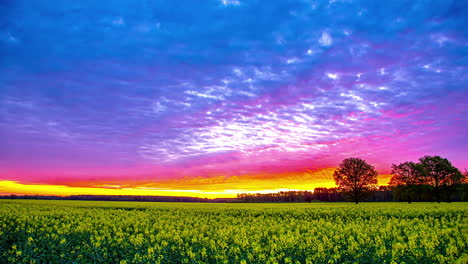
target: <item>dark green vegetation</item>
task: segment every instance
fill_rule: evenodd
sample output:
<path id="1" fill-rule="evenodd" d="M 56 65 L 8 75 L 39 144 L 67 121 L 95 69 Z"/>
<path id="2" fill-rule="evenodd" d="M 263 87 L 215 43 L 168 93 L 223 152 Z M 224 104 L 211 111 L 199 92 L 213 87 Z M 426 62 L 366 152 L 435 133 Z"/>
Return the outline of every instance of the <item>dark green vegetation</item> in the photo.
<path id="1" fill-rule="evenodd" d="M 344 203 L 249 204 L 167 203 L 55 201 L 0 200 L 0 259 L 2 263 L 468 263 L 468 204 L 464 203 L 412 203 L 366 203 L 357 205 Z"/>

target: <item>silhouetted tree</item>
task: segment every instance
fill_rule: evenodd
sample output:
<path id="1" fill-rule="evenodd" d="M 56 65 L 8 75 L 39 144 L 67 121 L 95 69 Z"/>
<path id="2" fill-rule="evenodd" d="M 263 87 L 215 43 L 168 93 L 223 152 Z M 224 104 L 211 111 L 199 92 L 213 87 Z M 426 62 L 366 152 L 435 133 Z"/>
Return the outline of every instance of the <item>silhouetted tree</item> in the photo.
<path id="1" fill-rule="evenodd" d="M 352 201 L 358 204 L 358 202 L 363 200 L 369 190 L 370 191 L 377 183 L 377 176 L 378 174 L 374 167 L 368 164 L 365 160 L 358 158 L 352 158 L 343 159 L 343 161 L 335 171 L 333 176 L 336 184 L 337 184 L 339 189 L 345 193 L 349 198 Z"/>
<path id="2" fill-rule="evenodd" d="M 423 178 L 425 183 L 431 185 L 437 202 L 440 203 L 441 199 L 441 194 L 443 191 L 447 192 L 448 201 L 450 201 L 450 197 L 454 187 L 460 184 L 464 181 L 464 175 L 455 167 L 446 159 L 439 156 L 425 156 L 419 159 L 418 173 L 420 173 Z"/>
<path id="3" fill-rule="evenodd" d="M 418 187 L 418 185 L 422 184 L 424 180 L 418 172 L 418 164 L 416 163 L 407 161 L 398 165 L 392 163 L 392 177 L 389 183 L 390 186 L 394 186 L 398 194 L 405 193 L 408 203 L 411 203 L 413 199 L 414 193 Z"/>

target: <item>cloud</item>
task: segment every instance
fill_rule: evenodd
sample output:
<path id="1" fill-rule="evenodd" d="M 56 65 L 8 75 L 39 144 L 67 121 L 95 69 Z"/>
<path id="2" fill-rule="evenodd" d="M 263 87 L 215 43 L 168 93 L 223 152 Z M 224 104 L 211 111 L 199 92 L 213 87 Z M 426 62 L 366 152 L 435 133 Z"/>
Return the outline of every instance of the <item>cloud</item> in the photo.
<path id="1" fill-rule="evenodd" d="M 388 1 L 377 6 L 368 1 L 279 1 L 266 4 L 261 1 L 189 1 L 183 5 L 170 2 L 118 2 L 104 6 L 98 2 L 63 4 L 48 0 L 32 5 L 27 1 L 15 1 L 3 6 L 0 34 L 0 131 L 3 141 L 0 157 L 6 165 L 4 170 L 15 171 L 20 163 L 33 170 L 39 167 L 52 172 L 59 162 L 64 172 L 80 168 L 90 175 L 102 174 L 105 167 L 115 167 L 114 173 L 131 174 L 132 169 L 159 177 L 217 173 L 230 175 L 263 171 L 305 170 L 309 167 L 331 166 L 348 155 L 367 156 L 382 169 L 395 162 L 437 152 L 455 159 L 460 166 L 468 166 L 460 157 L 468 154 L 460 146 L 467 128 L 466 111 L 461 105 L 465 100 L 468 81 L 466 65 L 466 3 L 439 0 L 427 5 L 402 1 Z"/>
<path id="2" fill-rule="evenodd" d="M 236 0 L 221 0 L 222 4 L 225 6 L 236 6 L 240 5 L 240 1 Z"/>
<path id="3" fill-rule="evenodd" d="M 329 46 L 333 44 L 333 40 L 329 33 L 325 32 L 322 32 L 321 36 L 318 42 L 319 42 L 319 44 L 326 47 Z"/>

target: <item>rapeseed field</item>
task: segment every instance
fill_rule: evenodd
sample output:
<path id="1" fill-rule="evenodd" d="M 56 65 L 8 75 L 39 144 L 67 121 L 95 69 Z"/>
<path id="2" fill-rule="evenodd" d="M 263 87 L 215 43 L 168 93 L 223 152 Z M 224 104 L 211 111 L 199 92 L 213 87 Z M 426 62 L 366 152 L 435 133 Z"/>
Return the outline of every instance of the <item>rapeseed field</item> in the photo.
<path id="1" fill-rule="evenodd" d="M 156 203 L 23 200 L 0 200 L 0 263 L 7 263 L 315 263 L 468 263 L 468 203 L 364 203 L 356 205 L 349 203 L 272 204 Z"/>

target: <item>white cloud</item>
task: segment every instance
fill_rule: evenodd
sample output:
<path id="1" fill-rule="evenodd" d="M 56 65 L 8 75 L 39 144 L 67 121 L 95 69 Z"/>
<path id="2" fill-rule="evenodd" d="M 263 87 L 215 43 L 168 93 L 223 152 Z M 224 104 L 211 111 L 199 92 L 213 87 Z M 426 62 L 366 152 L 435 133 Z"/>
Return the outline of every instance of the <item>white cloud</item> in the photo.
<path id="1" fill-rule="evenodd" d="M 254 68 L 255 76 L 257 79 L 266 80 L 276 80 L 280 79 L 280 76 L 272 71 L 271 70 L 269 67 L 264 67 L 260 69 L 258 68 Z"/>
<path id="2" fill-rule="evenodd" d="M 222 100 L 225 98 L 221 96 L 217 96 L 205 93 L 201 93 L 193 90 L 187 90 L 189 91 L 185 91 L 185 93 L 191 95 L 199 97 L 211 99 Z"/>
<path id="3" fill-rule="evenodd" d="M 300 61 L 298 58 L 294 57 L 293 58 L 287 59 L 286 62 L 287 64 L 291 64 L 296 63 Z"/>
<path id="4" fill-rule="evenodd" d="M 379 71 L 381 75 L 385 75 L 386 73 L 385 69 L 383 66 L 382 69 L 381 67 Z"/>
<path id="5" fill-rule="evenodd" d="M 319 40 L 320 41 L 318 41 L 321 46 L 329 46 L 333 44 L 333 40 L 329 33 L 325 32 L 322 32 L 322 34 Z"/>
<path id="6" fill-rule="evenodd" d="M 452 39 L 442 34 L 432 34 L 431 37 L 432 40 L 437 43 L 441 48 L 445 43 L 449 42 L 452 42 Z"/>
<path id="7" fill-rule="evenodd" d="M 225 6 L 238 6 L 240 5 L 240 1 L 238 0 L 221 0 L 222 4 Z"/>
<path id="8" fill-rule="evenodd" d="M 161 103 L 162 102 L 156 101 L 158 102 L 154 102 L 152 106 L 152 109 L 154 113 L 157 113 L 165 111 L 168 108 Z"/>
<path id="9" fill-rule="evenodd" d="M 244 74 L 242 70 L 240 68 L 236 67 L 233 69 L 234 74 L 239 77 L 243 76 Z"/>
<path id="10" fill-rule="evenodd" d="M 335 73 L 327 73 L 327 77 L 334 80 L 338 79 L 339 75 Z"/>

